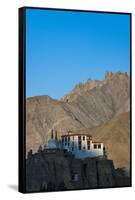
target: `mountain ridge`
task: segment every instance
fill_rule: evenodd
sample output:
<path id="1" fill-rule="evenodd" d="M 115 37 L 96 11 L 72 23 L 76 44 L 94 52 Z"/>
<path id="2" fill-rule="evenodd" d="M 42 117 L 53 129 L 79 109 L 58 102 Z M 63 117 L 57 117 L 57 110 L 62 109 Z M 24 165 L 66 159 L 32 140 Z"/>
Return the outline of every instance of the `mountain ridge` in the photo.
<path id="1" fill-rule="evenodd" d="M 40 145 L 46 145 L 47 141 L 50 136 L 50 132 L 52 128 L 56 129 L 58 133 L 58 139 L 63 134 L 69 130 L 78 131 L 96 127 L 108 122 L 112 119 L 122 114 L 130 111 L 130 78 L 127 73 L 118 72 L 114 74 L 111 72 L 106 72 L 104 81 L 93 80 L 89 80 L 85 83 L 81 85 L 77 86 L 68 94 L 59 100 L 52 99 L 52 98 L 46 95 L 42 96 L 31 97 L 26 100 L 26 149 L 27 153 L 31 148 L 35 152 L 37 151 Z"/>

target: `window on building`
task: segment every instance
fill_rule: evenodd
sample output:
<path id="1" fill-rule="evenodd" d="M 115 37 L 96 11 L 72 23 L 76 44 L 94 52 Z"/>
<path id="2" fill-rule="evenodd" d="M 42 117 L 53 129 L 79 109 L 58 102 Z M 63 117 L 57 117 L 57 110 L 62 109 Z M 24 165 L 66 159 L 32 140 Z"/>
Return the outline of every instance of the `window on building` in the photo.
<path id="1" fill-rule="evenodd" d="M 64 138 L 62 136 L 62 143 L 64 143 Z"/>
<path id="2" fill-rule="evenodd" d="M 85 140 L 85 136 L 83 136 L 83 140 Z"/>
<path id="3" fill-rule="evenodd" d="M 72 151 L 74 151 L 74 147 L 72 147 Z"/>
<path id="4" fill-rule="evenodd" d="M 67 137 L 65 137 L 65 142 L 67 142 Z"/>
<path id="5" fill-rule="evenodd" d="M 81 140 L 81 136 L 78 136 L 78 140 Z"/>
<path id="6" fill-rule="evenodd" d="M 68 141 L 70 141 L 70 137 L 68 137 Z"/>
<path id="7" fill-rule="evenodd" d="M 81 145 L 81 141 L 78 141 L 78 144 Z"/>
<path id="8" fill-rule="evenodd" d="M 68 142 L 68 146 L 70 146 L 70 142 Z"/>
<path id="9" fill-rule="evenodd" d="M 67 142 L 65 142 L 65 145 L 67 145 Z"/>
<path id="10" fill-rule="evenodd" d="M 94 149 L 98 148 L 97 147 L 97 144 L 94 144 Z"/>
<path id="11" fill-rule="evenodd" d="M 82 148 L 85 149 L 85 147 Z"/>
<path id="12" fill-rule="evenodd" d="M 98 149 L 101 149 L 101 144 L 98 144 Z"/>
<path id="13" fill-rule="evenodd" d="M 90 146 L 88 144 L 88 150 L 90 150 Z"/>
<path id="14" fill-rule="evenodd" d="M 88 145 L 90 145 L 90 141 L 88 139 L 87 144 Z"/>

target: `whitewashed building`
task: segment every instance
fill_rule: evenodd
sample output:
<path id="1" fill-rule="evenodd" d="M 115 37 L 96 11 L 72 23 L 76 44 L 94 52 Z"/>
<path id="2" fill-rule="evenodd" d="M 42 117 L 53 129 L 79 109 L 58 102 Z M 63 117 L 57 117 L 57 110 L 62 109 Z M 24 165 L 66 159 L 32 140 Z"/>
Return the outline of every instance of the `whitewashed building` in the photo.
<path id="1" fill-rule="evenodd" d="M 75 158 L 79 158 L 82 159 L 88 157 L 96 157 L 103 156 L 104 154 L 104 143 L 102 142 L 96 141 L 92 141 L 92 137 L 88 134 L 82 134 L 69 131 L 67 134 L 61 136 L 61 143 L 60 140 L 58 142 L 57 135 L 57 131 L 56 131 L 52 129 L 51 134 L 51 136 L 48 142 L 47 148 L 50 149 L 63 149 L 67 150 L 67 151 L 72 153 L 75 157 Z"/>
<path id="2" fill-rule="evenodd" d="M 62 136 L 62 147 L 68 151 L 75 155 L 76 158 L 80 158 L 82 159 L 88 157 L 96 157 L 103 156 L 104 154 L 104 146 L 103 142 L 96 141 L 92 141 L 92 139 L 90 135 L 88 134 L 79 134 L 71 132 L 67 132 L 69 133 Z"/>

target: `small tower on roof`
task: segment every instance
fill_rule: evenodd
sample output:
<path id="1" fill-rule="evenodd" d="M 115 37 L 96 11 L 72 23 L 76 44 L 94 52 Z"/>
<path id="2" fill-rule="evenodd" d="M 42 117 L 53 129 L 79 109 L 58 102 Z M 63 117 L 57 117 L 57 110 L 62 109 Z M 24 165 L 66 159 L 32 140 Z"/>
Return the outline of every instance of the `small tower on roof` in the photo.
<path id="1" fill-rule="evenodd" d="M 53 128 L 51 131 L 50 138 L 48 141 L 48 143 L 47 148 L 54 149 L 58 148 L 57 147 L 57 131 L 55 130 L 54 132 Z"/>
<path id="2" fill-rule="evenodd" d="M 55 139 L 57 142 L 58 137 L 57 139 L 57 130 L 55 130 Z"/>
<path id="3" fill-rule="evenodd" d="M 51 131 L 51 139 L 53 139 L 53 128 Z"/>

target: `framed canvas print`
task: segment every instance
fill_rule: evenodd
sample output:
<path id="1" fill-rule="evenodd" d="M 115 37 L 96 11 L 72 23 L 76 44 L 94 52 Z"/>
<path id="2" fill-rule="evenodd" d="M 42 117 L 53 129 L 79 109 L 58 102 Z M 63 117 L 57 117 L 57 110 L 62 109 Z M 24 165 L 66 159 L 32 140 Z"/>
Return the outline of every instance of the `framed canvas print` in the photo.
<path id="1" fill-rule="evenodd" d="M 127 13 L 107 12 L 41 8 L 24 7 L 19 9 L 19 191 L 24 193 L 62 191 L 105 188 L 124 187 L 131 187 L 131 78 L 131 14 Z"/>

